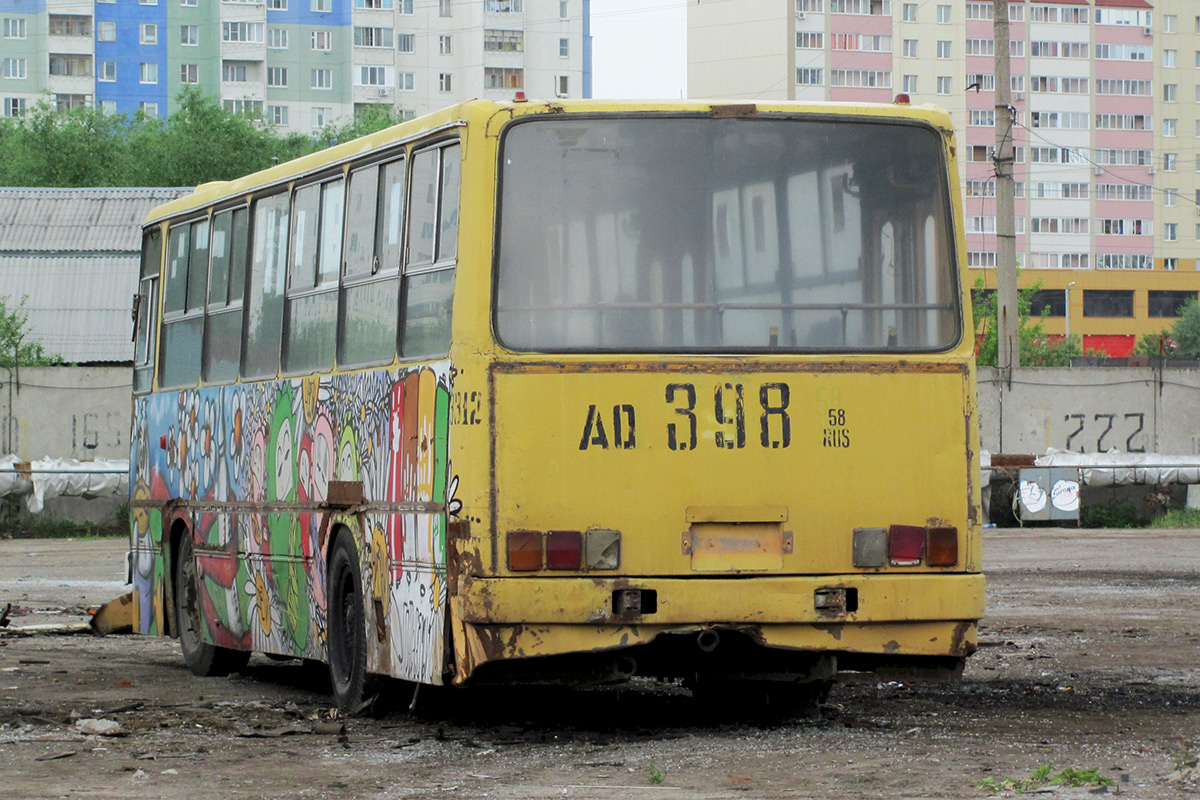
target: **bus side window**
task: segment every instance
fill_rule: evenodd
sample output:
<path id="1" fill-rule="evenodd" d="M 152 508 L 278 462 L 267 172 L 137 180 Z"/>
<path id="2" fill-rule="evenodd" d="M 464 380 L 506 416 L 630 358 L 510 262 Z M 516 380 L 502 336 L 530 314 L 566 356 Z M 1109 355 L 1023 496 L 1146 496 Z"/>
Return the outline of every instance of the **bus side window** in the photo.
<path id="1" fill-rule="evenodd" d="M 282 193 L 260 199 L 254 202 L 251 263 L 249 281 L 249 292 L 246 302 L 244 345 L 241 375 L 246 378 L 266 378 L 275 376 L 279 368 L 281 346 L 289 214 L 289 194 Z"/>
<path id="2" fill-rule="evenodd" d="M 159 363 L 159 388 L 170 389 L 197 385 L 200 375 L 203 329 L 203 314 L 208 273 L 209 221 L 205 219 L 188 224 L 174 225 L 170 229 L 168 243 L 168 262 L 162 331 L 162 351 Z"/>
<path id="3" fill-rule="evenodd" d="M 152 387 L 154 368 L 159 277 L 162 257 L 162 235 L 160 226 L 146 231 L 143 238 L 136 322 L 135 347 L 134 391 L 140 393 L 149 391 Z"/>
<path id="4" fill-rule="evenodd" d="M 395 359 L 398 324 L 399 295 L 398 276 L 403 247 L 406 175 L 404 158 L 378 166 L 374 165 L 351 172 L 349 193 L 338 356 L 338 364 L 346 366 L 378 365 L 390 363 Z"/>
<path id="5" fill-rule="evenodd" d="M 214 214 L 210 260 L 208 312 L 206 317 L 203 378 L 204 382 L 227 382 L 236 379 L 241 349 L 242 319 L 242 296 L 244 292 L 245 258 L 247 254 L 248 212 L 244 207 Z"/>
<path id="6" fill-rule="evenodd" d="M 405 357 L 441 356 L 449 352 L 452 303 L 457 250 L 458 221 L 461 174 L 461 149 L 455 144 L 427 150 L 414 155 L 409 226 L 410 243 L 403 283 L 404 309 L 401 351 Z"/>
<path id="7" fill-rule="evenodd" d="M 318 184 L 311 184 L 296 190 L 293 196 L 290 267 L 285 324 L 287 329 L 284 353 L 284 372 L 305 373 L 330 370 L 333 366 L 336 337 L 337 308 L 344 205 L 344 180 L 339 178 Z"/>

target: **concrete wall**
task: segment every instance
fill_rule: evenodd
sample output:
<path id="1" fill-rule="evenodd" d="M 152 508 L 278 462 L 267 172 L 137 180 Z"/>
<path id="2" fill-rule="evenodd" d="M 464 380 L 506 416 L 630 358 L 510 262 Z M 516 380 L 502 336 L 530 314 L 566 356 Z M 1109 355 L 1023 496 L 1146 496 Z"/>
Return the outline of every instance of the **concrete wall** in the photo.
<path id="1" fill-rule="evenodd" d="M 27 368 L 8 371 L 0 370 L 0 454 L 16 454 L 23 462 L 45 457 L 87 460 L 102 458 L 128 459 L 131 418 L 131 369 L 127 367 L 63 367 Z M 127 498 L 114 496 L 88 500 L 72 497 L 47 499 L 44 514 L 78 522 L 104 523 L 112 520 L 119 506 L 127 502 Z"/>
<path id="2" fill-rule="evenodd" d="M 18 455 L 24 462 L 46 456 L 89 460 L 100 458 L 128 458 L 131 409 L 131 370 L 127 367 L 56 367 L 27 368 L 0 372 L 0 453 Z"/>
<path id="3" fill-rule="evenodd" d="M 1165 369 L 1128 367 L 1102 368 L 1030 368 L 1015 370 L 1011 386 L 1001 386 L 996 369 L 980 368 L 978 387 L 982 447 L 990 452 L 1043 454 L 1049 447 L 1080 452 L 1155 452 L 1180 455 L 1200 455 L 1200 369 Z"/>

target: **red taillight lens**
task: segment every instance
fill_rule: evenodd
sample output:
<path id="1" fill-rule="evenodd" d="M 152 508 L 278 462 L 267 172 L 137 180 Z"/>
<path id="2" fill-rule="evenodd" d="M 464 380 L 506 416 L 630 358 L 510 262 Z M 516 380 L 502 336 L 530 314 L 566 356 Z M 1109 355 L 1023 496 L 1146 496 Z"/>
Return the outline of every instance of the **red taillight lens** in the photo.
<path id="1" fill-rule="evenodd" d="M 926 542 L 926 528 L 920 526 L 900 525 L 892 525 L 889 529 L 889 546 L 888 550 L 890 564 L 894 566 L 916 566 L 920 564 L 924 555 Z"/>
<path id="2" fill-rule="evenodd" d="M 958 562 L 958 530 L 953 527 L 929 527 L 928 532 L 927 547 L 927 562 L 929 566 L 955 566 Z"/>
<path id="3" fill-rule="evenodd" d="M 581 570 L 583 548 L 581 531 L 549 531 L 546 536 L 546 559 L 548 568 L 558 570 Z"/>
<path id="4" fill-rule="evenodd" d="M 533 571 L 540 570 L 543 565 L 542 542 L 542 533 L 535 531 L 512 531 L 507 534 L 507 554 L 508 566 L 511 571 Z"/>

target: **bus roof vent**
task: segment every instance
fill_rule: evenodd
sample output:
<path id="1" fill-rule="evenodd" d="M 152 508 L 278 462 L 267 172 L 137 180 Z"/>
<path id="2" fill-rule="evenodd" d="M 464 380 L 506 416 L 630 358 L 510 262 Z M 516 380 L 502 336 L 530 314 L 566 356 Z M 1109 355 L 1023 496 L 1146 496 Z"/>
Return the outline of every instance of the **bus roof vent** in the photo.
<path id="1" fill-rule="evenodd" d="M 711 106 L 714 118 L 746 117 L 757 115 L 757 106 L 752 103 L 749 104 L 731 104 L 715 105 Z"/>

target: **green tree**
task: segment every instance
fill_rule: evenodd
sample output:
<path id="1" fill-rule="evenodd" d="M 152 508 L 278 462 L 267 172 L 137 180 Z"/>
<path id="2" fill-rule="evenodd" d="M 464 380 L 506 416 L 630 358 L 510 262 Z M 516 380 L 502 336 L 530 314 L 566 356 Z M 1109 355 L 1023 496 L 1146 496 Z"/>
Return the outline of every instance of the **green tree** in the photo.
<path id="1" fill-rule="evenodd" d="M 1200 305 L 1195 298 L 1190 298 L 1180 309 L 1179 316 L 1169 330 L 1164 330 L 1159 333 L 1143 336 L 1138 342 L 1135 348 L 1135 354 L 1157 358 L 1200 358 Z"/>
<path id="2" fill-rule="evenodd" d="M 1071 357 L 1083 355 L 1081 338 L 1077 333 L 1065 338 L 1051 338 L 1045 331 L 1045 321 L 1050 309 L 1044 308 L 1041 315 L 1035 320 L 1030 316 L 1034 296 L 1042 287 L 1041 281 L 1018 291 L 1018 331 L 1021 365 L 1043 367 L 1069 366 Z M 977 364 L 981 366 L 997 366 L 998 352 L 998 302 L 995 292 L 983 292 L 983 278 L 978 278 L 972 297 L 974 317 L 979 337 L 976 355 Z"/>
<path id="3" fill-rule="evenodd" d="M 100 109 L 81 107 L 60 113 L 46 101 L 40 101 L 23 119 L 6 119 L 0 127 L 0 185 L 57 187 L 121 185 L 121 174 L 126 162 L 127 122 L 123 116 L 108 116 Z"/>
<path id="4" fill-rule="evenodd" d="M 10 308 L 11 298 L 0 298 L 0 367 L 9 368 L 16 366 L 54 366 L 64 363 L 60 356 L 46 353 L 42 344 L 28 340 L 28 315 L 24 308 L 29 297 L 24 296 L 14 308 Z"/>
<path id="5" fill-rule="evenodd" d="M 371 104 L 357 110 L 353 119 L 340 125 L 331 123 L 322 129 L 317 136 L 314 149 L 321 149 L 367 135 L 397 124 L 403 121 L 402 115 L 391 105 Z"/>

